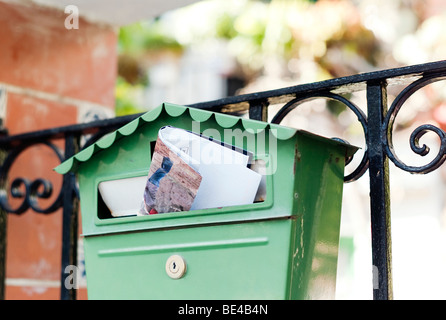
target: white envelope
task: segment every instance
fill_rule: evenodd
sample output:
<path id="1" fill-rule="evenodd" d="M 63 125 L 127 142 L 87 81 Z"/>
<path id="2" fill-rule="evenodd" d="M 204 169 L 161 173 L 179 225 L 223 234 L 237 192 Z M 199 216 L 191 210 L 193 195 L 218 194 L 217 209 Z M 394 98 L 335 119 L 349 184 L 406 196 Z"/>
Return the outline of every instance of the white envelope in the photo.
<path id="1" fill-rule="evenodd" d="M 239 149 L 234 150 L 230 147 L 225 146 L 219 141 L 212 141 L 206 138 L 185 130 L 172 127 L 164 127 L 160 129 L 159 136 L 166 145 L 197 171 L 201 174 L 202 180 L 193 204 L 191 210 L 203 209 L 248 204 L 253 203 L 262 177 L 260 174 L 248 168 L 247 166 L 252 155 L 244 153 Z"/>
<path id="2" fill-rule="evenodd" d="M 132 215 L 136 215 L 141 206 L 141 190 L 144 190 L 147 179 L 146 175 L 141 177 L 136 177 L 105 181 L 100 182 L 98 186 L 99 192 L 104 202 L 110 211 L 112 216 L 116 217 Z"/>
<path id="3" fill-rule="evenodd" d="M 223 165 L 200 165 L 200 173 L 203 178 L 194 201 L 190 210 L 204 209 L 229 206 L 249 204 L 253 203 L 261 180 L 261 175 L 250 169 L 239 165 L 232 165 L 227 164 Z"/>

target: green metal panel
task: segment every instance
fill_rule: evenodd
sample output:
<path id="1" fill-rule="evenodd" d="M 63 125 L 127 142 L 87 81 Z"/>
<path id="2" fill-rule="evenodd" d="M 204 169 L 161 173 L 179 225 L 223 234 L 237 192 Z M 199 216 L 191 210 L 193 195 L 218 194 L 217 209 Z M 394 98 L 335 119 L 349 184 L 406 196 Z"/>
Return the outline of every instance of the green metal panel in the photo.
<path id="1" fill-rule="evenodd" d="M 96 299 L 279 299 L 285 299 L 287 295 L 288 254 L 283 254 L 284 249 L 288 253 L 290 244 L 290 220 L 276 220 L 275 221 L 207 226 L 169 230 L 110 235 L 85 239 L 85 243 L 88 291 L 89 298 Z M 181 255 L 186 262 L 187 271 L 181 279 L 172 279 L 166 274 L 165 265 L 168 258 L 174 254 Z"/>
<path id="2" fill-rule="evenodd" d="M 128 124 L 57 167 L 58 172 L 76 171 L 79 179 L 89 298 L 200 299 L 306 299 L 334 297 L 345 157 L 355 152 L 356 148 L 302 131 L 236 117 L 171 105 L 164 105 Z M 98 198 L 98 183 L 104 181 L 147 175 L 151 157 L 151 145 L 156 141 L 158 130 L 166 124 L 192 131 L 198 122 L 200 132 L 212 130 L 226 142 L 248 149 L 274 169 L 272 174 L 266 176 L 267 193 L 265 201 L 248 205 L 145 216 L 107 218 Z M 167 259 L 176 253 L 184 257 L 188 269 L 181 279 L 171 279 L 164 270 Z M 228 139 L 224 130 L 232 130 Z M 259 141 L 266 144 L 259 149 Z"/>
<path id="3" fill-rule="evenodd" d="M 293 286 L 290 299 L 299 299 L 333 298 L 335 293 L 336 274 L 342 200 L 344 159 L 340 158 L 324 144 L 303 143 L 299 145 L 298 165 L 296 166 L 295 185 L 296 199 L 294 207 L 300 218 L 300 228 L 293 229 L 297 233 L 294 238 L 296 242 L 293 247 L 292 280 Z"/>

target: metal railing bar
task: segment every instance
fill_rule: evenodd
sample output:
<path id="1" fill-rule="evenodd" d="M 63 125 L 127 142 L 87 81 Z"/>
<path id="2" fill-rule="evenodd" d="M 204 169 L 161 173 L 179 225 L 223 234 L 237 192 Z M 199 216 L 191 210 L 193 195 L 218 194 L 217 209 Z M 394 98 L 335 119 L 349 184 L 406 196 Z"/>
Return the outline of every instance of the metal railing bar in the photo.
<path id="1" fill-rule="evenodd" d="M 318 92 L 338 91 L 345 87 L 346 92 L 352 92 L 361 89 L 366 89 L 366 82 L 385 80 L 389 83 L 394 79 L 399 84 L 405 76 L 408 80 L 415 76 L 420 77 L 424 74 L 446 72 L 446 61 L 435 62 L 392 69 L 375 71 L 371 72 L 306 84 L 302 84 L 284 88 L 233 96 L 211 101 L 189 104 L 186 106 L 220 112 L 226 106 L 241 104 L 246 104 L 248 108 L 250 103 L 255 102 L 270 105 L 277 101 L 286 102 L 300 95 L 307 95 Z M 15 146 L 21 143 L 35 141 L 45 139 L 60 139 L 69 134 L 87 134 L 96 132 L 102 128 L 119 127 L 136 118 L 143 113 L 129 115 L 95 121 L 87 123 L 64 126 L 9 136 L 0 136 L 0 146 L 7 148 Z"/>

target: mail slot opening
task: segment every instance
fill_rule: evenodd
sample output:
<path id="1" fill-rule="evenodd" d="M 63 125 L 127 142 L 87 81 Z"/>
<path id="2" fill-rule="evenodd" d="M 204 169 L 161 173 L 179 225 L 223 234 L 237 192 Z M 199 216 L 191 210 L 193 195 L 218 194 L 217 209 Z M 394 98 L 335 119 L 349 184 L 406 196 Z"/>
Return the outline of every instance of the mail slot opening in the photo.
<path id="1" fill-rule="evenodd" d="M 146 175 L 136 177 L 106 180 L 98 182 L 97 191 L 97 213 L 99 219 L 105 219 L 140 215 L 141 208 L 144 204 L 143 199 L 143 195 L 148 176 Z M 218 205 L 206 207 L 201 207 L 195 206 L 188 210 L 168 212 L 166 214 L 171 214 L 175 212 L 181 212 L 204 209 L 214 210 L 218 210 L 223 207 L 229 207 L 237 205 L 247 205 L 265 202 L 267 195 L 267 178 L 264 159 L 256 159 L 251 162 L 250 170 L 262 176 L 254 195 L 255 196 L 243 194 L 243 184 L 237 182 L 238 189 L 234 190 L 234 187 L 225 194 L 223 191 L 219 194 Z M 228 198 L 235 194 L 238 198 Z M 214 186 L 214 190 L 219 188 Z M 223 202 L 227 202 L 225 206 Z"/>
<path id="2" fill-rule="evenodd" d="M 136 177 L 121 177 L 98 182 L 98 217 L 103 219 L 114 217 L 180 212 L 229 207 L 252 204 L 265 201 L 266 197 L 267 172 L 271 163 L 271 156 L 263 154 L 257 155 L 248 150 L 246 143 L 240 139 L 243 147 L 239 147 L 233 139 L 231 144 L 217 140 L 212 137 L 169 126 L 160 127 L 156 141 L 148 142 L 147 156 L 151 158 L 147 174 Z"/>
<path id="3" fill-rule="evenodd" d="M 140 208 L 142 200 L 142 193 L 144 189 L 146 179 L 146 176 L 138 176 L 140 177 L 135 177 L 107 180 L 98 182 L 97 193 L 98 217 L 104 219 L 113 217 L 132 216 L 137 214 L 137 212 Z"/>
<path id="4" fill-rule="evenodd" d="M 114 218 L 109 208 L 106 204 L 98 188 L 97 193 L 97 211 L 98 217 L 99 219 L 103 219 Z"/>

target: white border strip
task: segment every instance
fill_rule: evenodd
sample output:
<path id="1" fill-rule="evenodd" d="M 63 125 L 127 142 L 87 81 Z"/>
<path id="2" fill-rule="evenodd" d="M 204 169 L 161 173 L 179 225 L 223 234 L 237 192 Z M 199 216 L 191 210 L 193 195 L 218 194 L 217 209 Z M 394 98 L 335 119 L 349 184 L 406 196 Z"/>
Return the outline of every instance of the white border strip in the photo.
<path id="1" fill-rule="evenodd" d="M 37 279 L 15 278 L 6 278 L 5 283 L 8 286 L 32 287 L 60 287 L 60 281 L 54 280 L 41 280 Z"/>
<path id="2" fill-rule="evenodd" d="M 100 108 L 109 111 L 113 111 L 114 106 L 108 106 L 88 101 L 72 98 L 64 96 L 57 94 L 45 92 L 23 87 L 12 85 L 5 83 L 0 83 L 0 87 L 7 90 L 5 92 L 30 96 L 41 99 L 60 103 L 73 105 L 82 108 Z"/>

